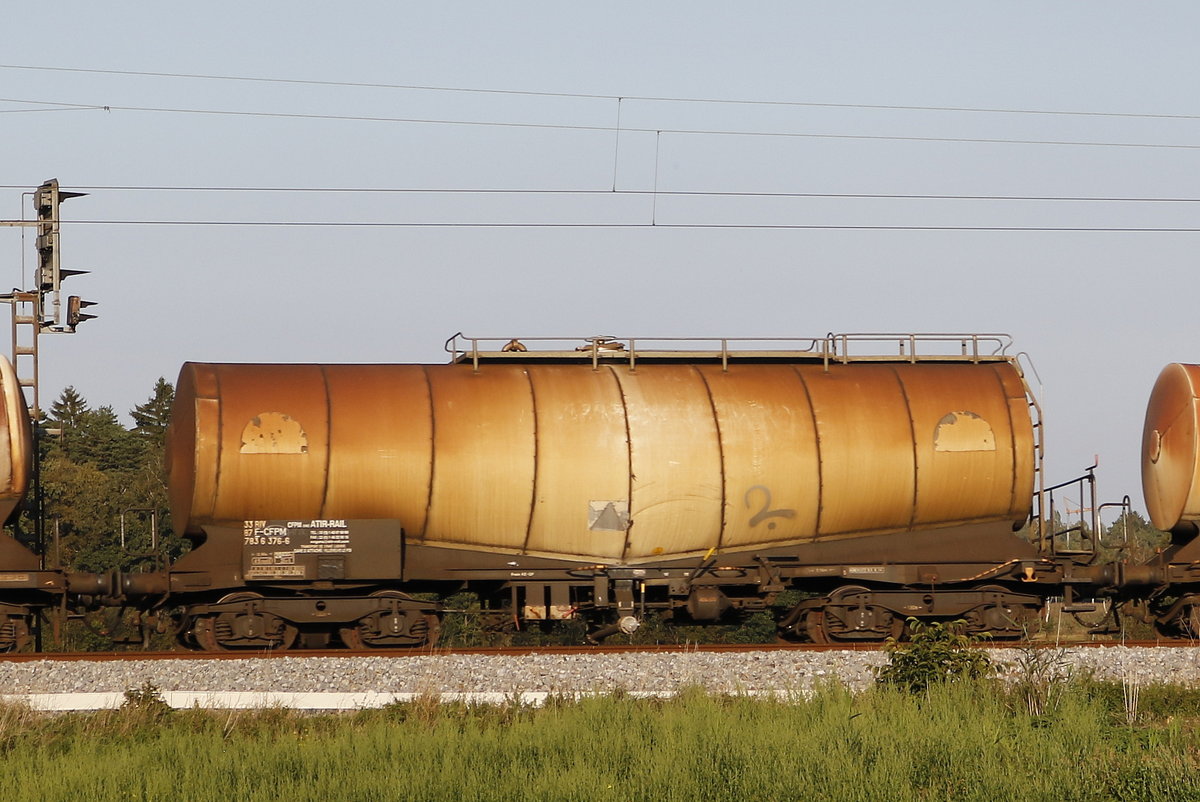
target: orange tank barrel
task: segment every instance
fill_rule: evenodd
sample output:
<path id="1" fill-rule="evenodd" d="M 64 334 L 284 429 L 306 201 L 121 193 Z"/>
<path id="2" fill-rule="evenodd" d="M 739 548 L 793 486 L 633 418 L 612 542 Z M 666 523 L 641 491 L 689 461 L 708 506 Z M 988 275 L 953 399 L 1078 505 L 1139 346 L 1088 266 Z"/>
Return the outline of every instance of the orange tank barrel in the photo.
<path id="1" fill-rule="evenodd" d="M 175 527 L 195 533 L 206 525 L 261 519 L 398 518 L 413 543 L 624 564 L 981 522 L 1023 523 L 1030 512 L 1035 466 L 1034 435 L 1025 383 L 1011 360 L 939 362 L 703 361 L 667 360 L 626 363 L 556 362 L 514 359 L 502 363 L 422 365 L 185 365 L 179 379 L 168 444 L 169 490 Z"/>
<path id="2" fill-rule="evenodd" d="M 1152 390 L 1147 409 L 1143 434 L 1142 459 L 1142 474 L 1144 498 L 1154 527 L 1164 530 L 1171 530 L 1184 523 L 1200 521 L 1200 428 L 1197 423 L 1200 412 L 1200 365 L 1173 363 L 1163 368 Z"/>
<path id="3" fill-rule="evenodd" d="M 32 472 L 33 440 L 31 422 L 18 379 L 12 365 L 7 359 L 0 357 L 0 522 L 6 521 L 20 503 L 28 489 Z"/>

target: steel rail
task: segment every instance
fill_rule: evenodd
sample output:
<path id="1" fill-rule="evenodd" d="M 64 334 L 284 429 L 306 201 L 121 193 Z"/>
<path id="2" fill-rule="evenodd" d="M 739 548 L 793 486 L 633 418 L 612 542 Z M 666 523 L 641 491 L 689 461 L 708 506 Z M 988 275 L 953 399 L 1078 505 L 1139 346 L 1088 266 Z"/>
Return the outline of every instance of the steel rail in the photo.
<path id="1" fill-rule="evenodd" d="M 73 661 L 87 662 L 157 660 L 209 660 L 338 657 L 352 658 L 373 657 L 405 658 L 410 657 L 565 655 L 616 654 L 742 653 L 787 651 L 804 652 L 853 651 L 879 651 L 885 649 L 881 643 L 790 644 L 686 644 L 570 646 L 555 645 L 524 647 L 422 648 L 412 649 L 293 649 L 282 651 L 253 650 L 212 652 L 198 651 L 41 652 L 0 654 L 0 662 Z M 977 642 L 974 647 L 983 649 L 1136 647 L 1141 648 L 1200 648 L 1200 642 L 1193 640 L 1163 640 L 1048 641 Z"/>

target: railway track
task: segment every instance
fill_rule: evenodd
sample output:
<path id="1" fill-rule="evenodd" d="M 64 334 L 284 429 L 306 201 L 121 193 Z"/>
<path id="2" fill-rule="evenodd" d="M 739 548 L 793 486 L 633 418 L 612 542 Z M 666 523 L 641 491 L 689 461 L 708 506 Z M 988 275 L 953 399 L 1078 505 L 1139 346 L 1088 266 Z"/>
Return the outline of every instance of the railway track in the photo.
<path id="1" fill-rule="evenodd" d="M 559 646 L 413 650 L 306 650 L 282 652 L 146 652 L 31 653 L 0 656 L 4 690 L 0 703 L 27 705 L 34 710 L 57 711 L 114 709 L 128 704 L 131 692 L 154 695 L 172 707 L 228 709 L 278 707 L 311 710 L 354 710 L 420 700 L 472 704 L 541 704 L 553 696 L 583 696 L 612 693 L 668 698 L 692 687 L 719 694 L 799 694 L 833 681 L 855 691 L 874 686 L 882 656 L 876 643 L 851 646 L 755 644 L 751 645 Z M 1084 647 L 1057 654 L 1054 643 L 1044 643 L 1055 664 L 1099 679 L 1119 683 L 1134 675 L 1144 684 L 1165 682 L 1200 688 L 1200 667 L 1195 658 L 1196 641 L 1085 641 L 1057 643 L 1057 647 Z M 1011 678 L 1025 652 L 997 660 Z M 1104 649 L 1118 645 L 1160 648 Z M 441 660 L 409 660 L 421 656 L 446 657 Z"/>
<path id="2" fill-rule="evenodd" d="M 73 661 L 231 660 L 254 658 L 268 659 L 344 657 L 348 658 L 379 657 L 399 658 L 425 656 L 505 656 L 552 655 L 727 653 L 784 652 L 874 651 L 883 648 L 879 643 L 806 644 L 669 644 L 647 645 L 554 645 L 519 647 L 496 647 L 366 650 L 332 649 L 313 650 L 200 652 L 191 651 L 44 652 L 0 654 L 0 663 L 14 663 L 44 661 L 68 662 Z M 1068 648 L 1085 647 L 1193 648 L 1200 647 L 1200 642 L 1192 640 L 1104 641 L 1019 642 L 1012 641 L 977 644 L 979 648 L 1018 649 L 1026 646 Z"/>

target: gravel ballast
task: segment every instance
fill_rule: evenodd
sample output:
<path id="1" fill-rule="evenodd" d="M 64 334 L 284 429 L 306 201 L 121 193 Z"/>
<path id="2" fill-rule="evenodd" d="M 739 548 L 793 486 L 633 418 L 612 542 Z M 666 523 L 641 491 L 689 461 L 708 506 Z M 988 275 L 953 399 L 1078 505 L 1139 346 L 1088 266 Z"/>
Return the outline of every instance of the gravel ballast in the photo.
<path id="1" fill-rule="evenodd" d="M 873 683 L 875 669 L 887 661 L 883 652 L 843 651 L 810 652 L 782 651 L 741 653 L 639 653 L 505 656 L 459 655 L 397 657 L 295 657 L 224 660 L 45 661 L 0 664 L 0 695 L 117 693 L 149 683 L 163 692 L 319 693 L 478 694 L 646 692 L 661 695 L 696 686 L 718 693 L 802 691 L 833 680 L 857 691 Z M 1200 686 L 1200 648 L 1146 648 L 1113 646 L 1098 648 L 1068 648 L 1060 651 L 1065 664 L 1103 680 Z M 1001 675 L 1016 676 L 1019 650 L 991 650 Z"/>

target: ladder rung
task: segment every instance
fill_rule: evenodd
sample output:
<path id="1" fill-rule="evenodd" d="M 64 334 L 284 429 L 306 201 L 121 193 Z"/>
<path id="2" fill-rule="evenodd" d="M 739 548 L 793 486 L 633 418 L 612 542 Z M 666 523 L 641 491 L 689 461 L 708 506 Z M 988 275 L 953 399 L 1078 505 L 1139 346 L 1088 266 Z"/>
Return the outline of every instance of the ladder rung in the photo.
<path id="1" fill-rule="evenodd" d="M 16 324 L 33 324 L 38 319 L 34 316 L 16 315 L 13 321 Z"/>

